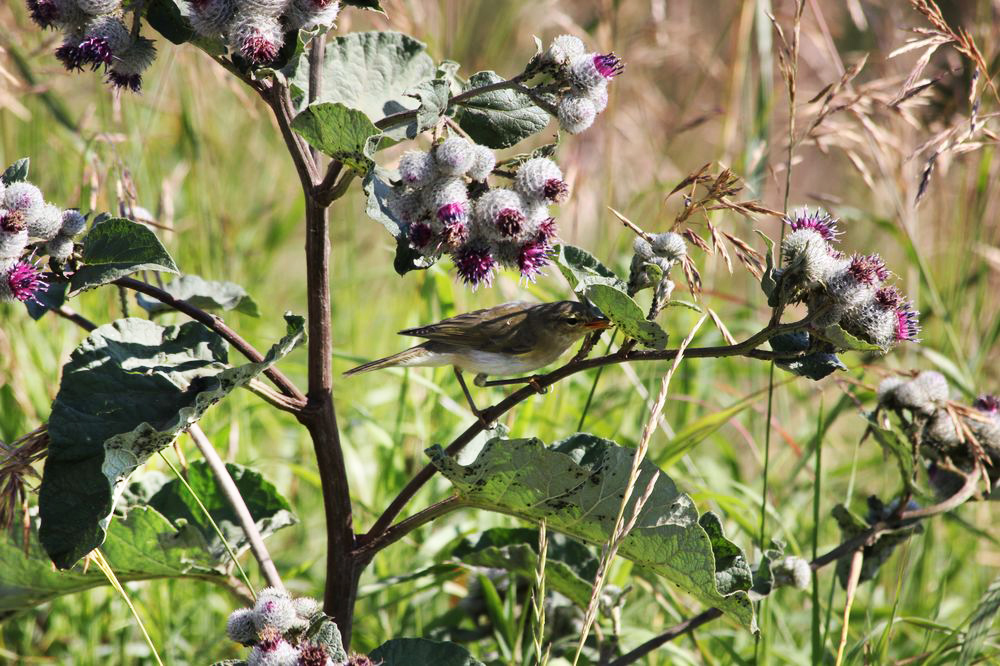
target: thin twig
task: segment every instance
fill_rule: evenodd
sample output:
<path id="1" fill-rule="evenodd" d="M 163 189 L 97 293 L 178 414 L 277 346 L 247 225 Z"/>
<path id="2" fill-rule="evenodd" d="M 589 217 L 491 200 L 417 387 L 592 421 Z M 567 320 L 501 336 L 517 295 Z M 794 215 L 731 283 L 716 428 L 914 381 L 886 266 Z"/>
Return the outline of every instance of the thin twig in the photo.
<path id="1" fill-rule="evenodd" d="M 414 514 L 385 530 L 379 537 L 368 542 L 354 551 L 354 555 L 360 562 L 368 562 L 378 551 L 399 540 L 411 531 L 441 516 L 468 505 L 455 494 Z"/>
<path id="2" fill-rule="evenodd" d="M 248 541 L 251 552 L 257 561 L 265 578 L 270 586 L 283 589 L 283 584 L 271 557 L 264 543 L 263 537 L 257 527 L 246 503 L 222 459 L 198 424 L 194 424 L 188 429 L 188 433 L 201 453 L 213 474 L 223 494 L 234 511 Z"/>

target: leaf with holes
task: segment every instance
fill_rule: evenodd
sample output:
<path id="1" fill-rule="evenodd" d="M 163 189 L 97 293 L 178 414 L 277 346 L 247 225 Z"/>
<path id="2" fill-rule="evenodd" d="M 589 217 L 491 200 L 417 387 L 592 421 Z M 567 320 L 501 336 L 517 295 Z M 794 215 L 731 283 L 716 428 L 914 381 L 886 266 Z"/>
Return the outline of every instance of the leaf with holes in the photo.
<path id="1" fill-rule="evenodd" d="M 606 544 L 611 538 L 636 451 L 582 432 L 547 447 L 538 439 L 489 440 L 473 463 L 463 466 L 436 445 L 427 450 L 433 464 L 454 486 L 463 500 L 481 508 L 516 516 L 536 523 L 544 519 L 549 528 L 593 544 Z M 673 481 L 651 462 L 644 461 L 623 515 L 632 517 L 638 499 L 653 482 L 650 498 L 638 513 L 634 527 L 622 542 L 618 554 L 668 579 L 709 606 L 721 609 L 753 632 L 757 630 L 752 605 L 746 592 L 752 583 L 752 573 L 740 549 L 722 535 L 717 518 L 709 514 L 700 516 L 690 497 L 679 491 Z"/>
<path id="2" fill-rule="evenodd" d="M 287 335 L 271 348 L 262 362 L 228 367 L 225 341 L 196 321 L 177 326 L 163 327 L 149 321 L 130 317 L 96 328 L 71 356 L 64 369 L 60 389 L 54 401 L 48 427 L 51 442 L 39 493 L 40 541 L 56 566 L 66 569 L 103 542 L 118 498 L 122 495 L 130 475 L 151 456 L 172 443 L 181 432 L 200 419 L 211 406 L 258 375 L 301 343 L 305 336 L 303 318 L 286 315 Z"/>

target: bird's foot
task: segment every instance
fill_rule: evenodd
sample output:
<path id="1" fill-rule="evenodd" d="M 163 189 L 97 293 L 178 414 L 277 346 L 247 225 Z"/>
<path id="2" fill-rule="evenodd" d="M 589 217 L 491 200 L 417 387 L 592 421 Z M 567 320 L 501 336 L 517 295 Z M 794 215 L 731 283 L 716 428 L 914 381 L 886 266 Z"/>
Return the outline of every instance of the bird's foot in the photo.
<path id="1" fill-rule="evenodd" d="M 539 376 L 535 375 L 528 379 L 528 384 L 539 394 L 546 394 L 548 391 L 548 387 L 542 386 L 539 381 Z"/>

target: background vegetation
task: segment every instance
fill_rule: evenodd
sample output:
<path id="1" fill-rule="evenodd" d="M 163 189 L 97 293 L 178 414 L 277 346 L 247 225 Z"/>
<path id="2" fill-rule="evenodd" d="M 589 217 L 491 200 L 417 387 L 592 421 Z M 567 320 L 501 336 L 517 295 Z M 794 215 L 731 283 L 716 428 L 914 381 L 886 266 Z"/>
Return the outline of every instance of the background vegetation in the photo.
<path id="1" fill-rule="evenodd" d="M 949 46 L 936 52 L 923 76 L 941 78 L 897 109 L 889 106 L 922 51 L 887 57 L 927 21 L 904 0 L 812 2 L 804 10 L 797 84 L 797 137 L 808 130 L 823 101 L 808 102 L 868 54 L 865 66 L 835 99 L 850 106 L 830 114 L 795 149 L 789 203 L 826 206 L 846 221 L 845 249 L 882 251 L 923 314 L 923 344 L 904 346 L 884 359 L 848 354 L 849 371 L 816 383 L 800 378 L 775 390 L 767 506 L 767 532 L 804 557 L 833 547 L 840 537 L 829 510 L 840 501 L 863 513 L 866 496 L 894 492 L 899 474 L 872 441 L 859 444 L 873 385 L 891 369 L 939 369 L 966 398 L 1000 389 L 998 170 L 989 118 L 974 147 L 942 153 L 920 206 L 914 204 L 929 155 L 923 144 L 968 118 L 970 66 Z M 516 74 L 534 51 L 532 33 L 546 39 L 566 31 L 625 58 L 628 70 L 613 86 L 610 106 L 591 131 L 563 143 L 557 157 L 574 189 L 558 218 L 563 238 L 622 268 L 633 236 L 605 210 L 612 205 L 649 231 L 667 230 L 682 200 L 665 196 L 685 175 L 712 161 L 744 174 L 750 194 L 772 208 L 783 208 L 789 108 L 768 12 L 790 27 L 791 2 L 596 1 L 385 2 L 389 17 L 345 10 L 337 32 L 395 28 L 427 42 L 434 58 L 462 61 L 464 76 L 483 68 Z M 95 75 L 66 75 L 52 56 L 55 37 L 32 26 L 20 1 L 0 6 L 0 164 L 30 155 L 33 179 L 54 202 L 87 210 L 115 210 L 126 192 L 149 211 L 182 271 L 242 283 L 260 304 L 263 316 L 226 315 L 246 339 L 265 344 L 283 333 L 282 311 L 304 312 L 303 213 L 294 171 L 261 104 L 197 50 L 164 44 L 142 95 L 116 99 Z M 874 582 L 863 584 L 854 607 L 848 645 L 854 662 L 900 663 L 954 643 L 1000 561 L 989 505 L 978 502 L 936 521 L 897 550 Z M 399 278 L 392 270 L 393 241 L 365 215 L 359 189 L 332 208 L 336 370 L 401 349 L 396 330 L 514 298 L 558 299 L 572 294 L 557 270 L 528 287 L 505 275 L 493 288 L 471 293 L 440 267 Z M 750 395 L 750 402 L 668 472 L 701 508 L 720 511 L 730 537 L 751 553 L 759 533 L 768 364 L 739 359 L 687 360 L 676 375 L 651 456 L 695 419 L 711 420 Z M 336 397 L 359 525 L 365 529 L 423 461 L 425 446 L 450 440 L 471 421 L 449 369 L 370 374 L 337 382 Z M 415 532 L 377 557 L 363 579 L 352 648 L 366 652 L 390 637 L 436 635 L 470 639 L 474 655 L 496 658 L 501 626 L 475 611 L 475 577 L 429 574 L 390 586 L 393 577 L 417 574 L 439 561 L 455 539 L 511 520 L 463 510 Z M 293 420 L 244 392 L 219 405 L 201 424 L 228 458 L 260 468 L 288 497 L 302 523 L 270 538 L 270 550 L 293 594 L 320 596 L 324 542 L 319 487 L 306 434 Z M 819 575 L 820 596 L 784 588 L 763 606 L 761 643 L 727 620 L 719 620 L 649 656 L 648 664 L 694 663 L 809 663 L 813 629 L 835 653 L 844 596 L 829 568 Z M 113 591 L 103 588 L 61 599 L 0 625 L 0 659 L 71 664 L 139 663 L 149 653 L 128 611 Z M 584 427 L 626 445 L 636 442 L 663 364 L 608 367 L 585 414 L 594 373 L 578 374 L 504 418 L 513 436 L 536 435 L 549 442 Z M 0 306 L 0 438 L 7 443 L 45 421 L 62 364 L 85 334 L 52 315 L 33 323 L 20 307 Z M 234 600 L 218 588 L 192 581 L 157 581 L 127 586 L 166 662 L 195 663 L 239 654 L 221 633 Z M 621 645 L 627 650 L 702 608 L 620 559 L 609 582 L 633 588 L 621 619 Z M 697 254 L 706 300 L 738 339 L 763 327 L 769 310 L 755 281 L 738 267 L 731 275 L 721 257 Z M 948 20 L 971 31 L 994 72 L 1000 26 L 994 2 L 941 2 Z M 122 315 L 112 289 L 82 296 L 74 306 L 99 323 Z M 712 222 L 763 249 L 749 222 L 726 212 Z M 667 313 L 664 326 L 679 341 L 698 315 L 676 307 Z M 446 496 L 447 482 L 437 477 L 422 490 L 415 507 Z M 297 380 L 305 376 L 305 352 L 299 349 L 281 367 Z M 719 344 L 722 335 L 705 326 L 699 344 Z M 777 238 L 778 220 L 761 218 L 756 226 Z M 997 110 L 997 101 L 984 94 L 980 115 Z M 822 471 L 817 473 L 813 452 L 822 444 Z M 184 437 L 179 446 L 193 459 L 195 447 Z M 947 650 L 929 662 L 948 663 Z"/>

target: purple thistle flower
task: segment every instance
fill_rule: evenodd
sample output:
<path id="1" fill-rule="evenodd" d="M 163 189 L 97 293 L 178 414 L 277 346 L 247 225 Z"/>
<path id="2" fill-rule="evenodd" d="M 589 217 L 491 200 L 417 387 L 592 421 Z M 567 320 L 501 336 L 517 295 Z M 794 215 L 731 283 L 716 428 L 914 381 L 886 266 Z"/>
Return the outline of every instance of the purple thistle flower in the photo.
<path id="1" fill-rule="evenodd" d="M 871 286 L 888 278 L 890 274 L 885 265 L 883 260 L 876 254 L 870 255 L 854 255 L 851 260 L 848 270 L 857 282 Z"/>
<path id="2" fill-rule="evenodd" d="M 568 186 L 562 179 L 552 178 L 545 181 L 543 188 L 543 192 L 544 198 L 553 203 L 561 203 L 567 200 L 569 195 L 569 190 Z"/>
<path id="3" fill-rule="evenodd" d="M 141 92 L 142 76 L 139 74 L 126 74 L 118 72 L 113 69 L 108 72 L 107 78 L 107 82 L 116 88 L 123 89 L 127 89 L 135 93 Z"/>
<path id="4" fill-rule="evenodd" d="M 557 236 L 557 229 L 556 220 L 552 217 L 548 217 L 541 221 L 538 230 L 540 235 L 546 243 L 552 240 Z"/>
<path id="5" fill-rule="evenodd" d="M 522 225 L 525 220 L 525 216 L 521 211 L 514 208 L 504 208 L 497 214 L 496 221 L 496 225 L 501 234 L 508 237 L 512 237 L 517 235 L 521 231 Z"/>
<path id="6" fill-rule="evenodd" d="M 623 73 L 625 64 L 613 51 L 607 54 L 595 54 L 593 57 L 593 63 L 595 68 L 604 78 L 609 79 L 613 78 Z"/>
<path id="7" fill-rule="evenodd" d="M 459 223 L 464 223 L 467 217 L 467 207 L 465 203 L 461 202 L 452 202 L 440 206 L 437 211 L 437 217 L 443 224 L 448 225 Z"/>
<path id="8" fill-rule="evenodd" d="M 113 57 L 113 53 L 108 40 L 102 37 L 91 37 L 81 42 L 78 46 L 79 58 L 82 70 L 82 65 L 90 65 L 92 71 L 96 71 L 102 64 L 106 67 L 111 65 Z"/>
<path id="9" fill-rule="evenodd" d="M 409 239 L 412 245 L 417 248 L 423 248 L 430 242 L 433 236 L 433 232 L 431 228 L 427 223 L 418 221 L 410 226 L 409 231 Z"/>
<path id="10" fill-rule="evenodd" d="M 77 70 L 82 71 L 83 65 L 82 53 L 78 45 L 66 42 L 55 50 L 55 56 L 63 65 L 67 71 L 72 71 Z"/>
<path id="11" fill-rule="evenodd" d="M 300 644 L 300 649 L 298 666 L 325 666 L 329 662 L 329 658 L 325 649 L 322 645 L 315 643 L 305 641 Z"/>
<path id="12" fill-rule="evenodd" d="M 27 261 L 21 260 L 9 270 L 6 277 L 10 291 L 15 299 L 22 302 L 30 300 L 37 302 L 36 293 L 45 289 L 49 286 L 41 273 L 36 266 Z"/>
<path id="13" fill-rule="evenodd" d="M 919 313 L 913 309 L 911 301 L 899 304 L 895 309 L 896 323 L 896 341 L 919 341 L 916 337 L 920 331 L 918 316 Z"/>
<path id="14" fill-rule="evenodd" d="M 837 221 L 828 214 L 818 208 L 814 213 L 805 208 L 794 211 L 792 218 L 786 217 L 784 221 L 791 226 L 792 231 L 797 231 L 803 229 L 810 229 L 816 231 L 822 238 L 828 242 L 835 242 L 839 234 L 836 226 Z"/>
<path id="15" fill-rule="evenodd" d="M 976 398 L 976 399 L 973 403 L 973 407 L 978 410 L 995 416 L 1000 413 L 1000 398 L 991 394 L 983 394 Z"/>
<path id="16" fill-rule="evenodd" d="M 551 249 L 541 234 L 538 238 L 525 244 L 520 250 L 518 260 L 518 264 L 522 277 L 533 282 L 536 276 L 540 274 L 543 267 L 549 263 L 549 253 Z"/>
<path id="17" fill-rule="evenodd" d="M 278 44 L 270 39 L 259 30 L 254 29 L 243 41 L 240 47 L 240 51 L 245 58 L 254 64 L 265 64 L 274 60 L 278 54 L 279 48 Z"/>
<path id="18" fill-rule="evenodd" d="M 477 246 L 466 246 L 458 251 L 453 258 L 459 275 L 465 283 L 471 285 L 475 290 L 480 284 L 485 282 L 487 286 L 491 285 L 496 261 L 488 248 Z"/>
<path id="19" fill-rule="evenodd" d="M 52 26 L 59 15 L 59 8 L 53 0 L 27 0 L 27 6 L 32 20 L 38 25 L 44 29 Z"/>

